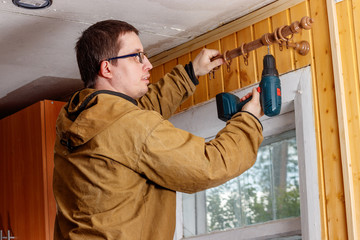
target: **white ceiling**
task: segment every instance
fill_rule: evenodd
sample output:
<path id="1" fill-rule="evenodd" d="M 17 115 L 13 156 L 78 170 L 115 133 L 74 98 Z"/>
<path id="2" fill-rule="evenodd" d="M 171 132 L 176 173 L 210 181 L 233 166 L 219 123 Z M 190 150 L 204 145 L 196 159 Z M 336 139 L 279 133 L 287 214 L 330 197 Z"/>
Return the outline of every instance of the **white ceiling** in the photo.
<path id="1" fill-rule="evenodd" d="M 139 29 L 142 42 L 147 53 L 152 56 L 188 41 L 196 37 L 268 4 L 275 0 L 228 0 L 224 1 L 216 0 L 133 0 L 129 1 L 113 0 L 53 0 L 53 4 L 48 8 L 41 10 L 28 10 L 17 7 L 9 0 L 0 0 L 0 7 L 0 102 L 10 93 L 24 86 L 35 82 L 40 79 L 78 79 L 79 75 L 74 52 L 74 45 L 81 32 L 97 21 L 108 19 L 117 19 L 127 21 Z M 33 93 L 29 92 L 29 96 Z"/>

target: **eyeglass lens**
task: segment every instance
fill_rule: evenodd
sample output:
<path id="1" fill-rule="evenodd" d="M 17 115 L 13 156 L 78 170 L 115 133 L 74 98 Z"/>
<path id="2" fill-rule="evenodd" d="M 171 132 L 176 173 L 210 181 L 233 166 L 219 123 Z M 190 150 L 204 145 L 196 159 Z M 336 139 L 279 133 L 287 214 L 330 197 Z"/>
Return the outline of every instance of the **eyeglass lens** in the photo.
<path id="1" fill-rule="evenodd" d="M 143 63 L 145 57 L 145 53 L 143 52 L 139 52 L 138 54 L 139 62 L 142 63 Z"/>

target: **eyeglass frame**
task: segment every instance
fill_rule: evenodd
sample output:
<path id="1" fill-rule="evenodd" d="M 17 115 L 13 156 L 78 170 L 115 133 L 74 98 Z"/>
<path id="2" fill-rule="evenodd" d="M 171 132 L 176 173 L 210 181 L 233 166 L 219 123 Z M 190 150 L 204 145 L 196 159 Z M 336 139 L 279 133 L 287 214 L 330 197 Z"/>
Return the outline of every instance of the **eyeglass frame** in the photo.
<path id="1" fill-rule="evenodd" d="M 144 58 L 146 57 L 146 53 L 142 52 L 138 52 L 136 53 L 130 54 L 114 57 L 106 59 L 105 60 L 105 61 L 109 61 L 119 59 L 133 57 L 137 56 L 139 60 L 139 63 L 143 64 Z"/>

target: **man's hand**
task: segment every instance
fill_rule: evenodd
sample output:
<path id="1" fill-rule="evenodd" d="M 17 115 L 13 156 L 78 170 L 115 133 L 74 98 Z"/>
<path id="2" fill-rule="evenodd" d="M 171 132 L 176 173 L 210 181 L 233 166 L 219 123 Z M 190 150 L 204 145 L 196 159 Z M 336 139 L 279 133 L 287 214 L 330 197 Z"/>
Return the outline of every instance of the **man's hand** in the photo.
<path id="1" fill-rule="evenodd" d="M 244 111 L 250 112 L 251 113 L 259 119 L 260 117 L 264 115 L 264 113 L 260 104 L 260 95 L 256 89 L 257 88 L 253 88 L 252 91 L 252 93 L 248 93 L 248 94 L 239 100 L 243 101 L 252 96 L 252 99 L 247 103 L 246 103 L 242 109 Z"/>
<path id="2" fill-rule="evenodd" d="M 205 49 L 205 48 L 201 50 L 201 51 L 195 58 L 192 63 L 193 65 L 194 72 L 197 78 L 198 77 L 207 74 L 212 70 L 217 67 L 223 64 L 224 62 L 225 61 L 221 58 L 211 61 L 212 58 L 221 54 L 218 50 L 209 49 Z"/>

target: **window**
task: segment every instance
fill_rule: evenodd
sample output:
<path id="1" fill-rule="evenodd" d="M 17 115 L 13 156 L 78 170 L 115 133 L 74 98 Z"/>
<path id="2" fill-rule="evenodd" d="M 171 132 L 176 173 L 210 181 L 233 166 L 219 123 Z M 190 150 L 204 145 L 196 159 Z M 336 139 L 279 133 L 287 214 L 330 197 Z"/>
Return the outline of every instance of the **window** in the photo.
<path id="1" fill-rule="evenodd" d="M 206 226 L 207 232 L 236 228 L 264 222 L 292 217 L 300 217 L 300 211 L 299 180 L 298 168 L 297 149 L 295 135 L 295 131 L 289 131 L 276 136 L 266 139 L 259 150 L 257 160 L 254 166 L 243 174 L 218 187 L 210 189 L 205 191 L 206 213 Z"/>
<path id="2" fill-rule="evenodd" d="M 177 193 L 177 228 L 174 239 L 231 239 L 232 236 L 237 239 L 311 239 L 321 239 L 317 176 L 316 149 L 312 105 L 311 76 L 310 66 L 303 69 L 280 76 L 282 87 L 282 111 L 280 115 L 272 118 L 262 117 L 265 139 L 258 153 L 256 164 L 250 169 L 237 178 L 229 181 L 221 186 L 191 195 L 182 193 Z M 217 118 L 216 106 L 214 100 L 201 106 L 197 106 L 175 116 L 171 120 L 175 126 L 189 131 L 208 140 L 214 137 L 225 124 Z M 250 87 L 234 93 L 239 96 L 245 95 L 252 88 Z"/>

